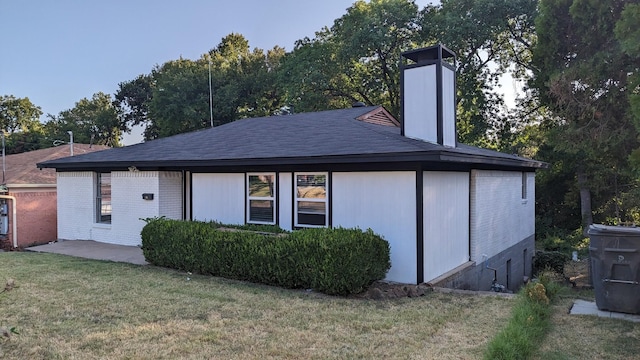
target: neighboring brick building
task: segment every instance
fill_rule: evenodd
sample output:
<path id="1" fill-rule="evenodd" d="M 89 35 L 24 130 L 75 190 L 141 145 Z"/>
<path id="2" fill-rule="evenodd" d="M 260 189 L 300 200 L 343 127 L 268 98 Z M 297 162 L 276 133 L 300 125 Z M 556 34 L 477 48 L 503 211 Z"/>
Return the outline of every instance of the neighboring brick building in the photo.
<path id="1" fill-rule="evenodd" d="M 67 144 L 61 146 L 5 156 L 5 171 L 3 184 L 7 187 L 0 194 L 15 197 L 17 206 L 16 210 L 17 224 L 17 247 L 21 248 L 33 245 L 46 243 L 57 239 L 57 208 L 56 173 L 54 169 L 38 169 L 35 163 L 70 156 L 70 148 Z M 14 247 L 13 226 L 13 200 L 8 200 L 9 232 L 6 236 L 2 236 L 2 247 Z M 101 145 L 74 144 L 74 155 L 78 155 L 101 150 L 109 148 Z"/>

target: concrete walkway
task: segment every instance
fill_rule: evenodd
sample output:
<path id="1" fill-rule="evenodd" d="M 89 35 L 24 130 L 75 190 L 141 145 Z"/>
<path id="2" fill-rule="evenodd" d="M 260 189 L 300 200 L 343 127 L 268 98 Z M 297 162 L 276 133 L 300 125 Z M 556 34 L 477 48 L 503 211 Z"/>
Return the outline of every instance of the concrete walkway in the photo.
<path id="1" fill-rule="evenodd" d="M 30 247 L 25 249 L 27 251 L 62 254 L 77 257 L 100 260 L 104 260 L 116 262 L 121 262 L 142 265 L 148 265 L 144 258 L 142 249 L 137 246 L 129 246 L 110 244 L 87 240 L 69 240 L 65 241 L 60 241 L 42 245 Z"/>
<path id="2" fill-rule="evenodd" d="M 625 320 L 635 322 L 640 322 L 640 315 L 621 313 L 599 310 L 595 302 L 586 301 L 584 300 L 576 300 L 573 305 L 570 311 L 570 314 L 579 315 L 590 315 L 608 318 L 612 318 Z"/>

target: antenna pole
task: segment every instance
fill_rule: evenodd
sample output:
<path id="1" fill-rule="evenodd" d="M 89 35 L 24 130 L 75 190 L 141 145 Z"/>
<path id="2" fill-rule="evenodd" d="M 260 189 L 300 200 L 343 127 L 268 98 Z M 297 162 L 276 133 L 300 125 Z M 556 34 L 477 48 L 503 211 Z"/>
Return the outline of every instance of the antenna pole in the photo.
<path id="1" fill-rule="evenodd" d="M 5 134 L 3 129 L 2 131 L 2 184 L 5 184 L 5 174 L 6 170 L 5 155 Z"/>
<path id="2" fill-rule="evenodd" d="M 213 103 L 212 92 L 212 86 L 211 67 L 211 60 L 210 58 L 208 62 L 209 80 L 209 89 L 210 115 L 210 121 L 211 127 L 214 127 L 213 118 L 213 106 L 212 101 Z"/>

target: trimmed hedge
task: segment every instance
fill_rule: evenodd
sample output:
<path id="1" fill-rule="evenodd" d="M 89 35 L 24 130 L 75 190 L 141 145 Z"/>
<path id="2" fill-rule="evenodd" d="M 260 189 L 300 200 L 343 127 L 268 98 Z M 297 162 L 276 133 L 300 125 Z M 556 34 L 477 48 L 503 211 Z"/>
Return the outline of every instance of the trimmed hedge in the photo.
<path id="1" fill-rule="evenodd" d="M 150 219 L 142 231 L 142 247 L 145 258 L 151 264 L 193 272 L 291 288 L 310 288 L 324 293 L 344 295 L 361 292 L 374 281 L 384 278 L 390 266 L 389 243 L 370 230 L 336 228 L 332 229 L 323 228 L 298 230 L 288 234 L 272 235 L 247 231 L 228 231 L 218 230 L 219 224 L 191 221 L 160 219 Z"/>

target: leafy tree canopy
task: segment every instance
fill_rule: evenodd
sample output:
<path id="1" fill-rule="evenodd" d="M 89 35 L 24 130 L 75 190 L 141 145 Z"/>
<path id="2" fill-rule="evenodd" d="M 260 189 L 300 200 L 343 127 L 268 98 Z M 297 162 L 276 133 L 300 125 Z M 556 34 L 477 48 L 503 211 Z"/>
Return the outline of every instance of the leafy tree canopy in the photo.
<path id="1" fill-rule="evenodd" d="M 113 105 L 111 95 L 99 92 L 93 95 L 91 99 L 84 98 L 77 102 L 73 108 L 60 112 L 58 116 L 49 115 L 49 120 L 44 125 L 48 140 L 52 142 L 56 140 L 69 139 L 68 131 L 73 131 L 74 142 L 83 143 L 89 143 L 112 146 L 113 147 L 121 146 L 120 140 L 121 132 L 116 110 Z"/>

